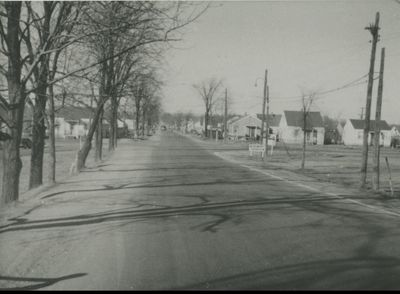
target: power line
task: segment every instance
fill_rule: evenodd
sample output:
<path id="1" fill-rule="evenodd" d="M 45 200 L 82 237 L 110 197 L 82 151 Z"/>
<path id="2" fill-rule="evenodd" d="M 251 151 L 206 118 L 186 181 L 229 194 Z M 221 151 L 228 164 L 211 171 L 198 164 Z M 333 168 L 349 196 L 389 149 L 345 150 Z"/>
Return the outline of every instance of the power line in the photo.
<path id="1" fill-rule="evenodd" d="M 318 95 L 323 95 L 334 92 L 338 91 L 355 86 L 365 83 L 366 83 L 366 81 L 360 82 L 362 83 L 356 83 L 368 76 L 368 74 L 366 74 L 356 79 L 341 86 L 331 89 L 319 92 L 316 92 L 313 94 Z M 275 96 L 272 98 L 275 98 L 281 100 L 294 100 L 303 98 L 303 95 L 298 95 L 294 96 L 289 96 L 283 97 Z"/>

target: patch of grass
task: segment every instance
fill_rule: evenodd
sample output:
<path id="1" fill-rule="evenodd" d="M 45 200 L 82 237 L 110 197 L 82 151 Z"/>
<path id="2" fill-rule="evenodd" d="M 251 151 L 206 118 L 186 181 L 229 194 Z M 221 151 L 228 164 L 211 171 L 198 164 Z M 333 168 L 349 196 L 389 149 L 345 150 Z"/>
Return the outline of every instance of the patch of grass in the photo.
<path id="1" fill-rule="evenodd" d="M 70 140 L 58 139 L 56 142 L 56 181 L 60 181 L 65 178 L 69 176 L 69 172 L 71 165 L 75 158 L 76 154 L 79 149 L 79 140 Z M 26 149 L 21 149 L 21 158 L 23 166 L 21 171 L 20 180 L 20 192 L 21 194 L 28 191 L 29 183 L 30 163 L 31 151 Z M 46 141 L 43 169 L 43 185 L 48 183 L 49 164 L 48 145 Z M 89 154 L 86 164 L 87 166 L 91 166 L 95 164 L 93 152 L 91 151 Z M 103 157 L 106 158 L 108 154 L 108 140 L 104 139 L 103 146 Z M 0 168 L 0 191 L 1 191 L 3 171 L 3 168 Z M 0 156 L 0 162 L 2 167 L 2 156 Z"/>
<path id="2" fill-rule="evenodd" d="M 300 167 L 301 163 L 301 146 L 297 145 L 291 145 L 287 146 L 290 156 L 288 156 L 284 146 L 278 144 L 274 149 L 274 154 L 268 157 L 268 161 L 277 166 L 301 172 L 309 176 L 322 181 L 327 181 L 340 184 L 347 186 L 358 187 L 360 182 L 360 174 L 362 147 L 358 146 L 328 145 L 316 146 L 307 146 L 306 151 L 305 171 L 301 171 Z M 396 191 L 400 189 L 400 150 L 386 147 L 382 147 L 380 161 L 380 185 L 382 189 L 389 190 L 389 172 L 385 162 L 385 157 L 388 157 L 391 171 L 392 183 Z M 372 158 L 374 155 L 374 149 L 370 146 L 369 150 L 367 180 L 367 188 L 371 188 L 372 174 Z"/>

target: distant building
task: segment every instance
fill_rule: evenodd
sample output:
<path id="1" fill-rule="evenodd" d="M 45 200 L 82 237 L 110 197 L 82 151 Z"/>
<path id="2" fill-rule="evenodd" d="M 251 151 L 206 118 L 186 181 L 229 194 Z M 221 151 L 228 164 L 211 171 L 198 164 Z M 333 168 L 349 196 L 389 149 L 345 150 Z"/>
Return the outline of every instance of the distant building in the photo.
<path id="1" fill-rule="evenodd" d="M 392 125 L 390 126 L 391 128 L 391 134 L 392 138 L 394 136 L 400 136 L 400 125 Z"/>
<path id="2" fill-rule="evenodd" d="M 303 139 L 304 115 L 302 111 L 284 111 L 282 118 L 280 119 L 279 130 L 279 137 L 286 143 L 290 143 L 299 144 L 303 143 Z M 306 127 L 304 131 L 306 132 L 306 144 L 312 144 L 323 145 L 324 143 L 325 130 L 320 112 L 308 112 L 306 119 Z"/>
<path id="3" fill-rule="evenodd" d="M 78 138 L 87 134 L 92 116 L 93 116 L 93 110 L 87 107 L 71 106 L 64 106 L 57 110 L 55 114 L 55 138 Z"/>
<path id="4" fill-rule="evenodd" d="M 343 131 L 343 143 L 346 145 L 363 145 L 364 127 L 364 120 L 358 119 L 348 119 L 345 124 Z M 390 147 L 391 137 L 391 128 L 384 119 L 379 122 L 380 130 L 380 144 L 386 147 Z M 368 138 L 368 144 L 372 145 L 374 141 L 375 120 L 370 120 L 370 130 Z"/>
<path id="5" fill-rule="evenodd" d="M 240 139 L 245 137 L 249 139 L 258 139 L 261 133 L 262 118 L 262 114 L 257 114 L 255 115 L 248 115 L 241 117 L 236 116 L 231 119 L 227 122 L 228 127 L 229 135 L 230 136 L 236 139 Z M 269 117 L 269 134 L 278 134 L 279 125 L 282 115 L 270 114 Z M 266 133 L 266 120 L 264 123 L 264 136 Z"/>
<path id="6" fill-rule="evenodd" d="M 236 139 L 246 138 L 251 139 L 256 139 L 260 134 L 261 124 L 261 120 L 256 117 L 258 116 L 252 115 L 248 115 L 241 117 L 232 119 L 228 121 L 228 126 L 229 136 L 230 136 Z"/>
<path id="7" fill-rule="evenodd" d="M 390 147 L 397 148 L 395 147 L 400 146 L 400 125 L 391 125 L 391 140 Z"/>
<path id="8" fill-rule="evenodd" d="M 278 138 L 279 136 L 279 127 L 282 116 L 283 115 L 275 114 L 269 114 L 268 129 L 269 127 L 269 135 L 276 135 Z M 266 130 L 267 124 L 265 120 L 264 125 L 264 136 L 265 136 L 267 132 Z M 257 114 L 257 118 L 259 118 L 261 122 L 262 120 L 262 114 Z M 265 115 L 265 119 L 267 119 L 267 115 Z"/>

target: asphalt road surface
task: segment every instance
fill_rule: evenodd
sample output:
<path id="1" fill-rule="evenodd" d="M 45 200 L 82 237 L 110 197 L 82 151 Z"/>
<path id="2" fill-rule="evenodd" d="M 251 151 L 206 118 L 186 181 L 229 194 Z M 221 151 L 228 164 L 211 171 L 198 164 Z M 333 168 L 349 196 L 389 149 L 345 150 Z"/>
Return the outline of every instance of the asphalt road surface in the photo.
<path id="1" fill-rule="evenodd" d="M 133 289 L 138 290 L 165 289 L 400 289 L 400 256 L 399 217 L 370 209 L 357 204 L 309 190 L 223 160 L 213 154 L 214 149 L 202 147 L 193 140 L 167 131 L 144 141 L 126 141 L 121 143 L 112 158 L 95 169 L 89 169 L 41 195 L 41 200 L 0 227 L 0 289 Z"/>

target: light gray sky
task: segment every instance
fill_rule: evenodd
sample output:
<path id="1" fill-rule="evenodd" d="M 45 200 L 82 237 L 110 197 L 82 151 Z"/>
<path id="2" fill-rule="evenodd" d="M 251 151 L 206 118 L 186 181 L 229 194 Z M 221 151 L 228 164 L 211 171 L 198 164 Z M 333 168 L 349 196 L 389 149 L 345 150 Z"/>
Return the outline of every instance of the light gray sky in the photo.
<path id="1" fill-rule="evenodd" d="M 261 113 L 264 70 L 268 68 L 268 83 L 270 91 L 270 112 L 280 113 L 284 110 L 300 110 L 302 91 L 323 91 L 335 89 L 360 78 L 368 73 L 371 48 L 371 33 L 364 28 L 375 21 L 375 13 L 380 11 L 380 40 L 377 47 L 375 70 L 378 77 L 381 47 L 386 47 L 382 118 L 391 123 L 400 123 L 400 4 L 393 0 L 370 0 L 321 1 L 233 1 L 213 2 L 213 6 L 195 23 L 186 29 L 185 40 L 167 54 L 168 64 L 165 69 L 164 110 L 168 112 L 189 111 L 199 114 L 205 112 L 201 99 L 191 85 L 211 77 L 222 78 L 231 99 L 230 111 L 238 114 L 251 113 Z M 359 118 L 366 101 L 367 83 L 319 96 L 314 105 L 313 109 L 337 118 Z M 379 80 L 375 80 L 372 104 L 371 120 L 375 118 L 376 92 Z M 359 81 L 367 81 L 366 77 Z M 258 79 L 256 88 L 254 82 Z"/>

